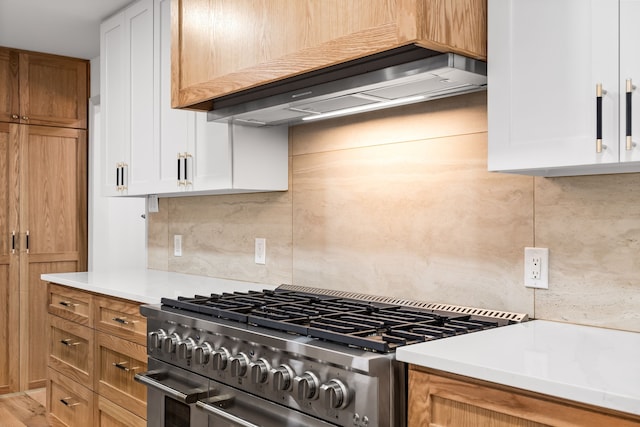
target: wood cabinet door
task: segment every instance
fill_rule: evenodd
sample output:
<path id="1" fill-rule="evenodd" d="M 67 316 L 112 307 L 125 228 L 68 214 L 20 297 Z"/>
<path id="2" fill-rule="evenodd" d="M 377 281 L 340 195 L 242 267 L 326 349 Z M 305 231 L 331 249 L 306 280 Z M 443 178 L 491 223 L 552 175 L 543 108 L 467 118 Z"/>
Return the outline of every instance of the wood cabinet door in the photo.
<path id="1" fill-rule="evenodd" d="M 19 79 L 18 72 L 19 60 L 18 53 L 6 48 L 0 48 L 0 122 L 19 122 Z"/>
<path id="2" fill-rule="evenodd" d="M 86 270 L 87 248 L 86 134 L 85 130 L 27 125 L 18 125 L 20 129 L 21 150 L 20 221 L 22 229 L 20 263 L 20 287 L 21 383 L 24 388 L 35 388 L 44 386 L 46 382 L 47 353 L 42 351 L 44 343 L 48 343 L 47 322 L 46 316 L 48 301 L 47 285 L 40 279 L 41 274 L 47 273 L 81 271 Z"/>
<path id="3" fill-rule="evenodd" d="M 618 147 L 618 2 L 569 0 L 559 3 L 553 0 L 529 1 L 507 0 L 489 0 L 488 119 L 489 145 L 488 168 L 494 171 L 507 171 L 614 164 L 619 162 Z M 606 92 L 602 98 L 602 112 L 600 120 L 597 114 L 596 87 L 600 84 Z M 597 152 L 597 122 L 602 122 L 602 141 L 605 148 Z"/>
<path id="4" fill-rule="evenodd" d="M 19 388 L 19 355 L 16 351 L 19 345 L 19 257 L 17 248 L 18 218 L 18 164 L 18 141 L 14 132 L 18 126 L 0 122 L 0 308 L 0 335 L 3 339 L 3 344 L 0 348 L 0 393 L 17 392 Z"/>
<path id="5" fill-rule="evenodd" d="M 58 126 L 83 129 L 87 129 L 88 77 L 88 61 L 27 52 L 20 54 L 19 70 L 20 74 L 20 119 L 23 124 Z"/>
<path id="6" fill-rule="evenodd" d="M 436 1 L 414 0 L 267 0 L 257 3 L 251 0 L 174 0 L 172 6 L 173 107 L 189 107 L 204 110 L 211 109 L 212 104 L 209 100 L 246 89 L 406 45 L 414 44 L 440 51 L 451 51 L 482 58 L 486 57 L 486 2 L 482 0 L 445 0 Z"/>

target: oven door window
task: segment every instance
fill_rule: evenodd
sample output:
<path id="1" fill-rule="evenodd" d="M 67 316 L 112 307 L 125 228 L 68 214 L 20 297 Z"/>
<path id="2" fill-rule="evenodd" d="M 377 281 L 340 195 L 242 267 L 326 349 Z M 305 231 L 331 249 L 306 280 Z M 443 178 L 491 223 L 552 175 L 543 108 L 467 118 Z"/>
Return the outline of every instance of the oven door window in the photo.
<path id="1" fill-rule="evenodd" d="M 164 427 L 181 427 L 190 426 L 191 414 L 191 410 L 190 406 L 169 397 L 165 396 L 164 408 L 165 412 L 164 417 Z"/>

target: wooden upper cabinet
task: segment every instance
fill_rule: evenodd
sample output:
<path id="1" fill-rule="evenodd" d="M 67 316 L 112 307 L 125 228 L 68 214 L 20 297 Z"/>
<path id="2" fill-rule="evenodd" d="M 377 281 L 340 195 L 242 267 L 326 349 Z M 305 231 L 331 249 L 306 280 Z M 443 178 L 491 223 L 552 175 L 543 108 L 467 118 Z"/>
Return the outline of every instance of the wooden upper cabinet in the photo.
<path id="1" fill-rule="evenodd" d="M 486 59 L 486 0 L 267 0 L 257 3 L 251 0 L 172 0 L 172 103 L 174 107 L 207 110 L 213 106 L 211 100 L 222 96 L 406 45 L 416 45 L 442 52 L 453 52 L 480 59 Z"/>
<path id="2" fill-rule="evenodd" d="M 78 59 L 0 48 L 0 121 L 27 124 L 87 129 L 88 74 L 88 61 Z"/>

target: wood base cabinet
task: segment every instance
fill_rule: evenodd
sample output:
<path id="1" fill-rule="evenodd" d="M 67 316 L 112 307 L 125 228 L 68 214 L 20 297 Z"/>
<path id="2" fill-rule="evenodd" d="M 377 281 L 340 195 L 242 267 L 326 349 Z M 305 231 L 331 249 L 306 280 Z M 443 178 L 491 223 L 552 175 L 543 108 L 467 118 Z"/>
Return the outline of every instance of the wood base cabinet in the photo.
<path id="1" fill-rule="evenodd" d="M 486 60 L 486 0 L 267 0 L 259 2 L 248 0 L 172 0 L 172 103 L 174 107 L 210 110 L 213 104 L 210 100 L 240 91 L 411 44 L 443 52 L 454 52 Z"/>
<path id="2" fill-rule="evenodd" d="M 485 427 L 526 427 L 563 426 L 600 427 L 605 426 L 628 427 L 640 427 L 640 418 L 629 414 L 623 414 L 573 402 L 464 377 L 450 375 L 411 365 L 409 369 L 408 427 Z"/>
<path id="3" fill-rule="evenodd" d="M 49 379 L 47 389 L 48 412 L 58 425 L 69 426 L 80 426 L 95 425 L 104 427 L 125 426 L 146 426 L 147 396 L 146 386 L 134 381 L 134 374 L 147 370 L 146 335 L 146 319 L 139 314 L 139 303 L 49 283 L 48 287 L 49 327 Z M 71 417 L 73 411 L 82 411 L 83 418 Z M 71 397 L 71 404 L 63 395 Z"/>

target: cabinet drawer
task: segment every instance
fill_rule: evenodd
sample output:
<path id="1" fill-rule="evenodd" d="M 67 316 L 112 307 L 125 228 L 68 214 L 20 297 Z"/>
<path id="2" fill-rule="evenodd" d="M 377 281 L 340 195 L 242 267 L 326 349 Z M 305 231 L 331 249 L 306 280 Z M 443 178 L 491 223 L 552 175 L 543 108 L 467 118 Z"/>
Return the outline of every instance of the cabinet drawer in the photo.
<path id="1" fill-rule="evenodd" d="M 61 317 L 84 325 L 93 328 L 93 314 L 91 308 L 93 296 L 90 293 L 67 287 L 49 283 L 48 292 L 48 296 L 49 312 Z"/>
<path id="2" fill-rule="evenodd" d="M 138 416 L 146 419 L 146 409 L 147 391 L 144 385 L 133 380 L 135 373 L 147 371 L 147 358 L 146 347 L 126 340 L 96 331 L 96 378 L 94 390 L 111 401 Z"/>
<path id="3" fill-rule="evenodd" d="M 146 319 L 141 315 L 139 310 L 140 304 L 119 299 L 100 296 L 94 296 L 94 303 L 95 310 L 94 317 L 97 330 L 135 342 L 146 347 Z"/>
<path id="4" fill-rule="evenodd" d="M 47 404 L 50 414 L 49 413 L 53 425 L 85 427 L 89 425 L 93 425 L 94 399 L 92 391 L 84 387 L 65 376 L 52 369 L 49 369 Z"/>
<path id="5" fill-rule="evenodd" d="M 89 388 L 93 388 L 93 372 L 94 348 L 93 337 L 94 331 L 87 327 L 49 314 L 49 366 L 84 386 Z"/>
<path id="6" fill-rule="evenodd" d="M 105 398 L 96 394 L 95 397 L 95 414 L 94 419 L 96 427 L 146 427 L 147 424 L 145 419 L 139 417 L 117 405 Z"/>

